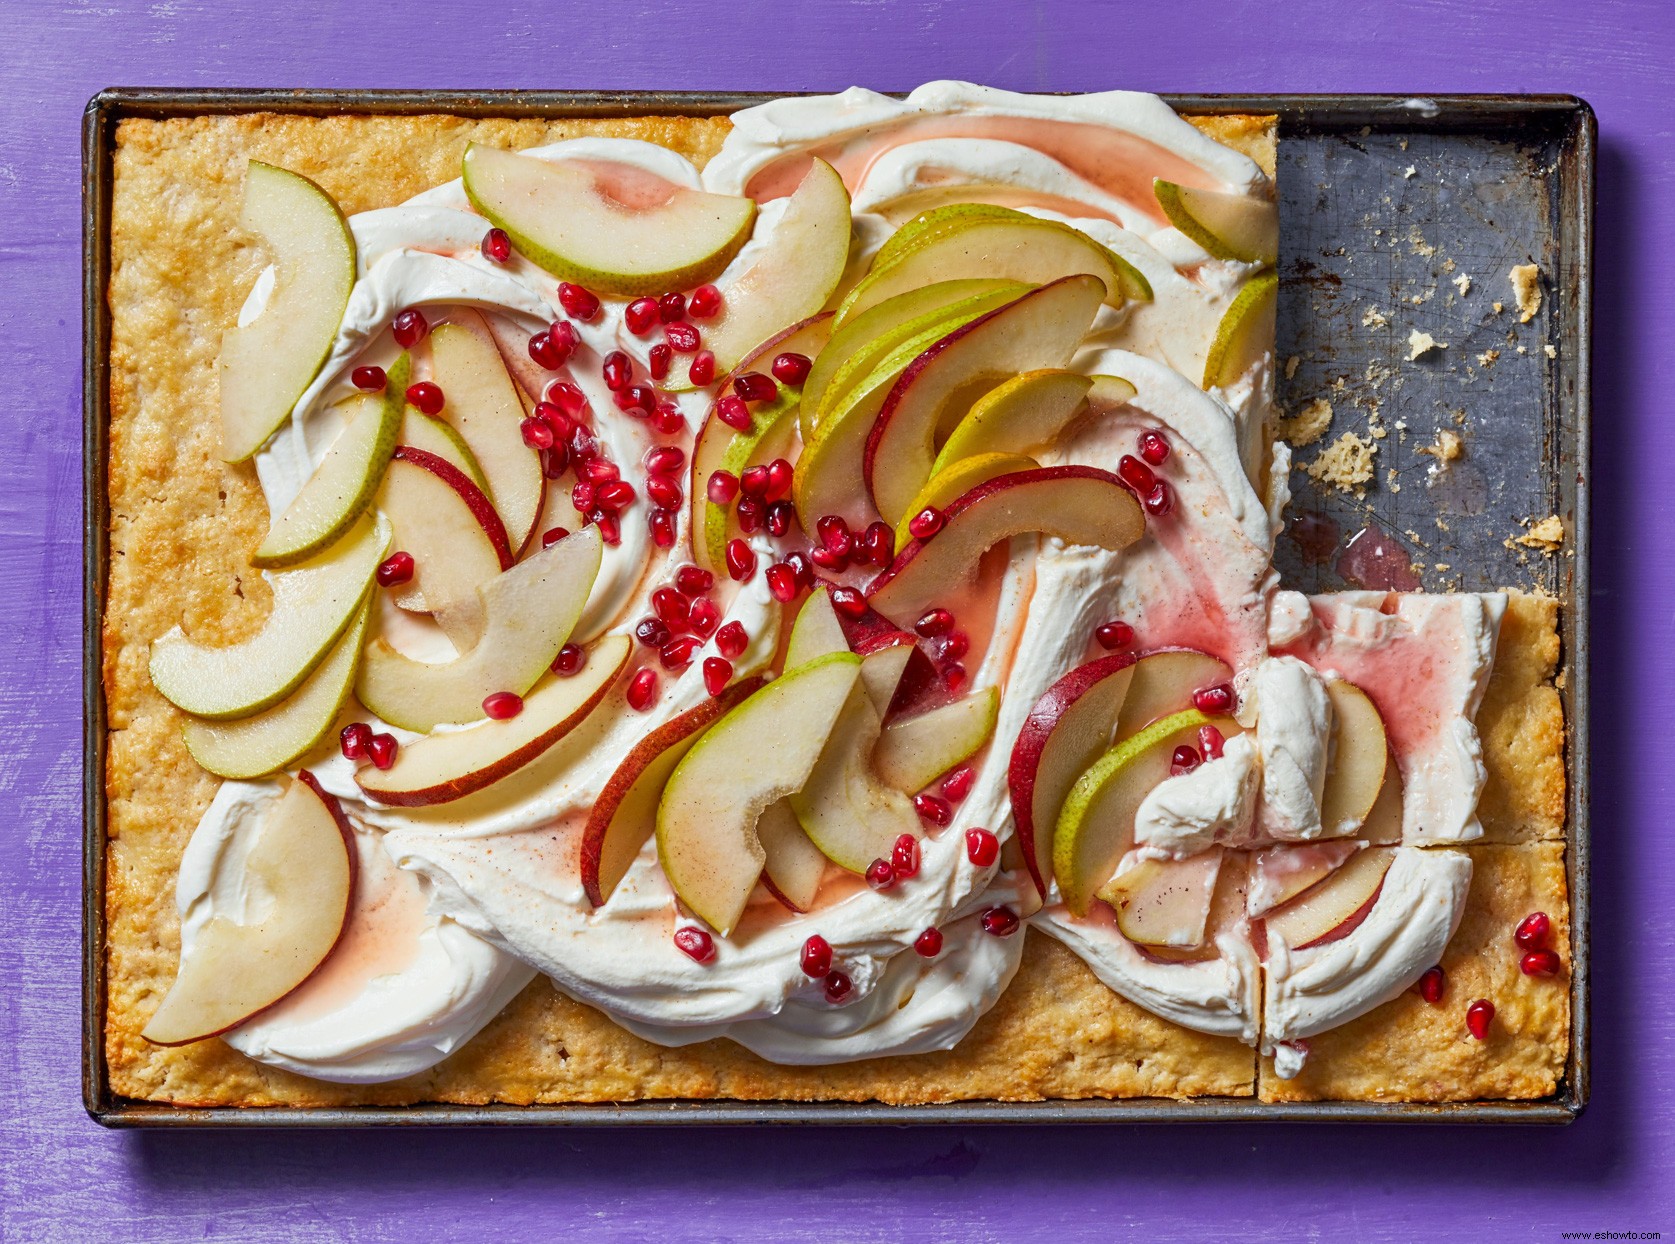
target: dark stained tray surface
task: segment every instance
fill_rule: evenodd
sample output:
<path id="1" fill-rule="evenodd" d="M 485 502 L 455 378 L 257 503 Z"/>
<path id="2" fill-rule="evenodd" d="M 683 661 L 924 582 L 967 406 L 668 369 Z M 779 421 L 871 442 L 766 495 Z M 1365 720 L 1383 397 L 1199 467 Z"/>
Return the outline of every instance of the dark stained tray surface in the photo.
<path id="1" fill-rule="evenodd" d="M 84 1101 L 95 1120 L 114 1126 L 725 1123 L 1084 1122 L 1233 1120 L 1569 1122 L 1588 1097 L 1588 766 L 1587 762 L 1588 370 L 1594 123 L 1588 106 L 1572 97 L 1166 96 L 1181 111 L 1273 113 L 1280 117 L 1278 168 L 1282 230 L 1276 395 L 1289 416 L 1322 397 L 1334 408 L 1330 431 L 1296 455 L 1305 464 L 1347 431 L 1374 444 L 1374 478 L 1360 496 L 1293 472 L 1294 503 L 1275 558 L 1286 585 L 1309 591 L 1364 586 L 1476 591 L 1510 586 L 1549 592 L 1561 599 L 1569 804 L 1567 858 L 1572 900 L 1572 1042 L 1559 1095 L 1537 1102 L 1263 1104 L 1249 1099 L 991 1102 L 905 1107 L 844 1103 L 650 1102 L 613 1105 L 242 1110 L 173 1108 L 113 1097 L 103 1060 L 104 714 L 99 676 L 105 544 L 110 160 L 115 124 L 122 116 L 254 111 L 578 115 L 728 112 L 770 96 L 487 92 L 473 93 L 112 90 L 91 101 L 84 126 L 87 571 L 85 644 L 86 758 Z M 1532 261 L 1542 270 L 1542 310 L 1520 324 L 1508 272 Z M 1565 523 L 1566 547 L 1553 555 L 1516 542 L 1530 522 L 1553 515 Z M 1433 475 L 1436 458 L 1419 452 L 1447 430 L 1459 436 L 1463 454 Z M 1410 360 L 1409 334 L 1416 329 L 1447 345 Z"/>

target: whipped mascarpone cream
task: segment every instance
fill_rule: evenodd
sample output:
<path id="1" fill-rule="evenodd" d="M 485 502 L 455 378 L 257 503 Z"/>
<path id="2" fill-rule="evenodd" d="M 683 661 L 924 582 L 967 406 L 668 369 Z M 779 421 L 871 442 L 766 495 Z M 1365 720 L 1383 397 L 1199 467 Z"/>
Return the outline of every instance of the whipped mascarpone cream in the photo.
<path id="1" fill-rule="evenodd" d="M 1183 858 L 1218 845 L 1235 844 L 1243 840 L 1252 820 L 1264 773 L 1250 735 L 1241 734 L 1225 741 L 1222 757 L 1207 760 L 1196 769 L 1165 779 L 1145 797 L 1135 815 L 1135 844 L 1169 858 Z"/>

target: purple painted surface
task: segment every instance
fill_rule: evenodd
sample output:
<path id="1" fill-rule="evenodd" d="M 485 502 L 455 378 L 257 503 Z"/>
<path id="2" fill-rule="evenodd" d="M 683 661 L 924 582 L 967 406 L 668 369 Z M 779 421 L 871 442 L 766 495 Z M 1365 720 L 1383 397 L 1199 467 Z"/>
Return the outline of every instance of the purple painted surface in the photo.
<path id="1" fill-rule="evenodd" d="M 1671 689 L 1674 565 L 1658 534 L 1671 522 L 1675 313 L 1675 152 L 1669 127 L 1675 15 L 1662 0 L 1587 5 L 1531 0 L 1417 0 L 1360 11 L 1337 0 L 1180 0 L 1153 13 L 1123 13 L 1093 0 L 680 4 L 627 0 L 595 7 L 507 0 L 470 22 L 468 5 L 97 0 L 0 0 L 0 341 L 0 558 L 8 588 L 0 604 L 0 1088 L 0 1239 L 15 1240 L 234 1238 L 251 1240 L 448 1238 L 476 1229 L 511 1238 L 582 1230 L 666 1238 L 1064 1238 L 1132 1230 L 1146 1238 L 1558 1239 L 1561 1231 L 1675 1231 L 1675 1031 L 1666 907 L 1675 896 L 1667 813 L 1675 782 L 1661 726 L 1611 714 Z M 1601 141 L 1596 338 L 1595 1088 L 1592 1108 L 1574 1127 L 1550 1131 L 1275 1127 L 850 1132 L 150 1135 L 104 1133 L 84 1117 L 79 1099 L 79 258 L 78 124 L 86 98 L 105 85 L 778 89 L 901 88 L 945 75 L 1023 90 L 1133 88 L 1190 91 L 1568 91 L 1587 97 L 1599 113 Z"/>

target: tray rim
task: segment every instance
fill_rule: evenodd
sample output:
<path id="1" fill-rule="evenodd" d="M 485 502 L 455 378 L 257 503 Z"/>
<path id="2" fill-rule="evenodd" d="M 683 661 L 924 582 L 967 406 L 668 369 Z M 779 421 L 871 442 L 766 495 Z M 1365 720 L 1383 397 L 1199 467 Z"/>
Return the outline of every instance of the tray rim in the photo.
<path id="1" fill-rule="evenodd" d="M 1162 94 L 1163 99 L 1182 113 L 1275 114 L 1282 139 L 1288 126 L 1340 129 L 1375 124 L 1467 131 L 1541 120 L 1561 128 L 1571 157 L 1553 168 L 1571 227 L 1557 236 L 1575 283 L 1554 293 L 1568 304 L 1567 345 L 1555 370 L 1554 392 L 1576 435 L 1570 450 L 1576 467 L 1571 562 L 1561 618 L 1565 654 L 1566 862 L 1571 912 L 1571 1039 L 1565 1072 L 1555 1096 L 1531 1101 L 1480 1100 L 1444 1103 L 1313 1102 L 1265 1103 L 1254 1098 L 987 1100 L 899 1106 L 875 1102 L 705 1101 L 663 1099 L 639 1102 L 469 1106 L 433 1103 L 396 1107 L 184 1107 L 123 1097 L 112 1093 L 104 1059 L 106 809 L 102 629 L 108 546 L 109 229 L 115 125 L 120 119 L 246 112 L 582 116 L 719 115 L 796 92 L 478 91 L 110 87 L 90 98 L 82 125 L 83 499 L 83 641 L 82 1098 L 89 1117 L 106 1128 L 175 1128 L 565 1126 L 796 1124 L 823 1125 L 1306 1122 L 1565 1124 L 1580 1116 L 1590 1097 L 1589 622 L 1592 287 L 1597 119 L 1587 101 L 1569 94 Z"/>

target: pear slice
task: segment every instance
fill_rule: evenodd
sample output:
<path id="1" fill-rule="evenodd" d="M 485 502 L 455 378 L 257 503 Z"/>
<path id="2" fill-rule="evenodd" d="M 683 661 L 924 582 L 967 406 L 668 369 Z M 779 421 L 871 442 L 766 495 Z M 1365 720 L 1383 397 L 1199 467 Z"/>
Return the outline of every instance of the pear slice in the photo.
<path id="1" fill-rule="evenodd" d="M 327 451 L 320 464 L 287 508 L 272 519 L 268 534 L 251 559 L 257 567 L 285 567 L 305 560 L 334 543 L 372 501 L 396 444 L 410 367 L 408 356 L 404 353 L 389 370 L 389 382 L 384 396 L 352 404 L 347 412 L 351 419 Z"/>
<path id="2" fill-rule="evenodd" d="M 671 775 L 658 808 L 656 832 L 660 862 L 677 896 L 694 914 L 726 937 L 737 924 L 767 858 L 755 826 L 767 806 L 802 788 L 820 757 L 833 727 L 859 680 L 861 658 L 847 652 L 824 657 L 784 674 L 731 710 L 690 750 Z"/>
<path id="3" fill-rule="evenodd" d="M 1358 837 L 1365 841 L 1379 845 L 1400 844 L 1403 834 L 1403 788 L 1401 774 L 1393 757 L 1387 754 L 1384 780 L 1377 798 L 1362 824 Z"/>
<path id="4" fill-rule="evenodd" d="M 776 399 L 752 407 L 752 425 L 746 430 L 733 430 L 712 411 L 694 451 L 695 463 L 701 453 L 710 466 L 700 481 L 695 477 L 691 500 L 693 508 L 693 558 L 702 567 L 718 573 L 725 567 L 725 549 L 729 539 L 740 533 L 735 507 L 709 501 L 707 489 L 709 472 L 724 470 L 738 478 L 747 467 L 794 455 L 798 400 L 796 392 L 782 387 Z M 718 456 L 714 452 L 718 445 L 724 446 Z"/>
<path id="5" fill-rule="evenodd" d="M 274 271 L 273 286 L 265 307 L 250 325 L 228 329 L 223 335 L 218 369 L 223 458 L 231 462 L 243 461 L 259 449 L 287 417 L 320 370 L 329 353 L 356 277 L 356 248 L 348 224 L 337 204 L 318 185 L 301 175 L 257 161 L 248 163 L 239 225 L 263 240 Z"/>
<path id="6" fill-rule="evenodd" d="M 1198 949 L 1204 943 L 1213 898 L 1223 859 L 1223 849 L 1216 847 L 1179 860 L 1144 859 L 1119 874 L 1099 890 L 1099 896 L 1116 910 L 1118 927 L 1124 935 L 1137 944 L 1183 950 Z"/>
<path id="7" fill-rule="evenodd" d="M 1360 848 L 1361 844 L 1353 841 L 1339 841 L 1279 845 L 1258 852 L 1252 857 L 1250 882 L 1247 898 L 1247 911 L 1252 918 L 1260 916 L 1287 903 L 1326 878 Z"/>
<path id="8" fill-rule="evenodd" d="M 1154 180 L 1154 196 L 1172 225 L 1215 258 L 1267 265 L 1275 264 L 1278 255 L 1279 227 L 1277 206 L 1272 202 L 1241 195 L 1188 187 L 1159 178 Z"/>
<path id="9" fill-rule="evenodd" d="M 388 806 L 421 807 L 447 803 L 475 793 L 520 770 L 582 724 L 605 697 L 628 660 L 632 641 L 625 635 L 607 635 L 590 650 L 585 666 L 573 677 L 546 676 L 525 696 L 522 711 L 510 719 L 482 721 L 468 729 L 433 734 L 403 746 L 390 769 L 363 768 L 355 775 L 358 786 L 371 798 Z"/>
<path id="10" fill-rule="evenodd" d="M 811 592 L 802 605 L 793 624 L 784 659 L 784 668 L 788 671 L 823 656 L 850 650 L 847 638 L 830 600 L 828 587 L 821 585 Z"/>
<path id="11" fill-rule="evenodd" d="M 1219 323 L 1206 359 L 1202 389 L 1227 388 L 1248 372 L 1274 346 L 1278 285 L 1278 275 L 1272 270 L 1265 270 L 1250 278 L 1235 297 Z"/>
<path id="12" fill-rule="evenodd" d="M 371 598 L 365 597 L 356 616 L 327 656 L 288 698 L 264 712 L 235 721 L 188 720 L 183 730 L 184 743 L 196 762 L 210 772 L 227 779 L 249 779 L 285 769 L 318 744 L 332 728 L 352 688 L 371 609 Z"/>
<path id="13" fill-rule="evenodd" d="M 962 458 L 983 454 L 1004 453 L 1022 454 L 1052 442 L 1072 419 L 1084 409 L 1094 378 L 1069 371 L 1047 368 L 1023 373 L 1004 381 L 975 401 L 944 442 L 931 469 L 933 476 Z"/>
<path id="14" fill-rule="evenodd" d="M 484 628 L 476 646 L 451 661 L 425 664 L 401 653 L 379 636 L 365 650 L 356 690 L 361 703 L 391 724 L 425 734 L 440 724 L 467 724 L 485 717 L 482 700 L 496 691 L 526 694 L 552 662 L 578 622 L 601 564 L 602 544 L 596 527 L 589 525 L 527 558 L 480 588 Z"/>
<path id="15" fill-rule="evenodd" d="M 251 716 L 284 700 L 307 678 L 354 619 L 390 543 L 391 527 L 382 517 L 362 516 L 340 542 L 307 563 L 271 574 L 272 610 L 261 631 L 241 642 L 221 647 L 205 647 L 190 639 L 177 626 L 152 644 L 149 671 L 154 686 L 170 703 L 197 716 L 221 720 Z"/>
<path id="16" fill-rule="evenodd" d="M 413 448 L 449 463 L 466 476 L 486 497 L 488 493 L 487 478 L 467 443 L 453 426 L 442 419 L 427 415 L 410 405 L 405 410 L 398 438 L 398 445 Z"/>
<path id="17" fill-rule="evenodd" d="M 1165 649 L 1143 655 L 1135 662 L 1132 678 L 1116 726 L 1115 739 L 1121 741 L 1161 718 L 1192 707 L 1195 691 L 1232 683 L 1233 671 L 1224 663 L 1211 655 L 1190 649 Z"/>
<path id="18" fill-rule="evenodd" d="M 761 882 L 782 905 L 795 912 L 806 912 L 812 908 L 827 867 L 827 859 L 808 837 L 792 811 L 788 800 L 782 799 L 766 807 L 755 827 L 765 855 Z"/>
<path id="19" fill-rule="evenodd" d="M 473 206 L 508 235 L 519 252 L 560 280 L 576 282 L 598 293 L 622 296 L 654 294 L 697 286 L 719 274 L 750 237 L 757 205 L 748 198 L 706 193 L 677 185 L 622 165 L 580 161 L 549 161 L 471 143 L 462 159 L 463 186 Z"/>
<path id="20" fill-rule="evenodd" d="M 992 737 L 998 716 L 1000 698 L 999 689 L 991 686 L 925 712 L 891 721 L 883 730 L 873 753 L 873 763 L 881 780 L 896 789 L 910 794 L 925 789 L 936 779 L 975 754 Z"/>
<path id="21" fill-rule="evenodd" d="M 1035 459 L 1017 454 L 996 452 L 958 458 L 933 474 L 905 510 L 895 529 L 895 550 L 900 551 L 912 541 L 911 524 L 914 517 L 928 508 L 944 510 L 954 501 L 978 486 L 1003 475 L 1039 469 L 1040 465 Z"/>
<path id="22" fill-rule="evenodd" d="M 353 832 L 336 799 L 323 791 L 306 769 L 267 810 L 255 839 L 243 859 L 243 888 L 256 900 L 249 905 L 258 923 L 240 923 L 231 916 L 215 915 L 198 932 L 190 952 L 182 957 L 173 985 L 140 1035 L 158 1045 L 183 1045 L 225 1032 L 278 1002 L 309 978 L 336 946 L 347 923 L 353 893 L 355 866 Z"/>
<path id="23" fill-rule="evenodd" d="M 1345 681 L 1336 678 L 1325 685 L 1333 710 L 1334 730 L 1330 762 L 1321 798 L 1321 822 L 1326 836 L 1342 836 L 1354 833 L 1367 819 L 1385 784 L 1388 743 L 1381 715 L 1365 692 Z"/>
<path id="24" fill-rule="evenodd" d="M 1292 950 L 1306 949 L 1342 939 L 1357 928 L 1369 915 L 1380 894 L 1384 879 L 1395 858 L 1396 848 L 1368 846 L 1354 852 L 1326 878 L 1287 903 L 1267 913 L 1258 923 L 1257 945 L 1271 951 L 1277 941 Z"/>

